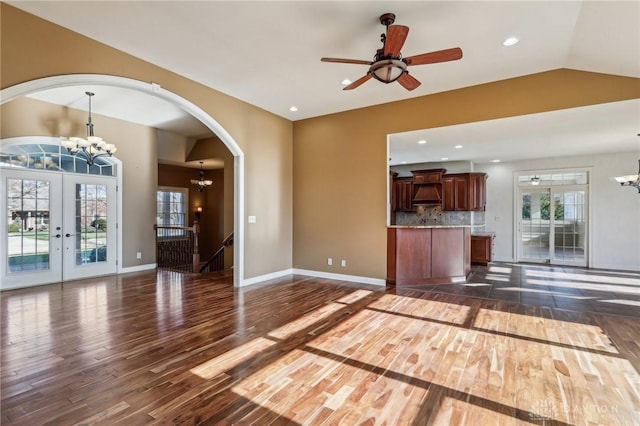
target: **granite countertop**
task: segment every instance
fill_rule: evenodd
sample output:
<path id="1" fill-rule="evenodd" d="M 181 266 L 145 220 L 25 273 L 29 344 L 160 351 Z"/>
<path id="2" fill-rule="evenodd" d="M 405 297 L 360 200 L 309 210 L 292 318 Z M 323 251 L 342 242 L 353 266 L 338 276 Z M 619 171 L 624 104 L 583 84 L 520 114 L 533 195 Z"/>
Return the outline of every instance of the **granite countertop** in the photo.
<path id="1" fill-rule="evenodd" d="M 475 225 L 389 225 L 388 228 L 400 228 L 417 229 L 438 228 L 472 228 L 477 226 Z"/>
<path id="2" fill-rule="evenodd" d="M 471 236 L 480 236 L 495 237 L 495 232 L 486 231 L 488 232 L 482 231 L 484 232 L 472 232 Z"/>

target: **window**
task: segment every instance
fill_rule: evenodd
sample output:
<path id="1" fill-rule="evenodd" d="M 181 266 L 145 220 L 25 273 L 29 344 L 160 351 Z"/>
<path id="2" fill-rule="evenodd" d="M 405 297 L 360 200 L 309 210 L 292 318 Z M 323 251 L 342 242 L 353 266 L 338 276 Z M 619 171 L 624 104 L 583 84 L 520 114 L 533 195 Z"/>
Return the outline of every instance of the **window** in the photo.
<path id="1" fill-rule="evenodd" d="M 90 167 L 83 158 L 73 156 L 68 153 L 66 149 L 57 144 L 37 143 L 37 139 L 34 143 L 12 143 L 9 139 L 2 139 L 0 155 L 0 167 L 10 167 L 24 169 L 37 169 L 94 175 L 111 176 L 116 176 L 115 166 L 108 157 L 100 157 L 95 159 L 95 163 Z"/>
<path id="2" fill-rule="evenodd" d="M 187 204 L 188 190 L 185 188 L 159 188 L 157 191 L 157 215 L 156 224 L 160 227 L 187 227 Z M 174 229 L 163 229 L 158 231 L 158 236 L 166 238 L 175 237 L 185 237 L 185 231 Z"/>
<path id="3" fill-rule="evenodd" d="M 518 176 L 518 186 L 540 186 L 542 187 L 547 186 L 570 185 L 581 185 L 588 184 L 588 171 L 573 171 L 571 172 L 566 172 L 535 174 L 524 174 Z"/>

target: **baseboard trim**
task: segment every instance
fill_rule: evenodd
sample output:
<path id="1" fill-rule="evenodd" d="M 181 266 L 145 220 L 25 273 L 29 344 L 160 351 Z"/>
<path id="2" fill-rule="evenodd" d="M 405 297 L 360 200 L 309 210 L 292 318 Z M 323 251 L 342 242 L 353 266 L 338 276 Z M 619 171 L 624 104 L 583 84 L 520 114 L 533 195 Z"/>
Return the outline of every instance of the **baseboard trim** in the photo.
<path id="1" fill-rule="evenodd" d="M 381 286 L 386 286 L 386 281 L 383 279 L 379 279 L 368 277 L 340 274 L 294 268 L 292 269 L 287 269 L 267 274 L 246 279 L 241 281 L 240 287 L 243 287 L 264 282 L 270 280 L 275 279 L 294 274 L 320 278 L 374 285 Z"/>
<path id="2" fill-rule="evenodd" d="M 332 273 L 294 268 L 292 273 L 296 274 L 315 277 L 319 278 L 334 279 L 332 280 L 346 281 L 374 285 L 382 286 L 386 286 L 386 280 L 360 276 Z"/>
<path id="3" fill-rule="evenodd" d="M 129 267 L 124 267 L 119 269 L 117 273 L 119 274 L 123 274 L 127 273 L 145 271 L 155 269 L 157 268 L 157 263 L 153 263 L 151 264 L 147 264 Z"/>
<path id="4" fill-rule="evenodd" d="M 241 280 L 239 287 L 243 287 L 259 283 L 273 279 L 280 278 L 287 275 L 291 275 L 294 271 L 291 269 L 287 269 L 278 271 L 271 273 L 250 278 Z"/>

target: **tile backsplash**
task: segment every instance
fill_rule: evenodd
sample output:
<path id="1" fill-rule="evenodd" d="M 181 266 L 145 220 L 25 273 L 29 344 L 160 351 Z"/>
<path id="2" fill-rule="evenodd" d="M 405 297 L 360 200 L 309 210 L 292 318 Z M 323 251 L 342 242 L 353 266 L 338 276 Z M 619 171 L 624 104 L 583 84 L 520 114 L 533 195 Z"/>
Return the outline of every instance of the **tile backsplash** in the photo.
<path id="1" fill-rule="evenodd" d="M 485 212 L 455 211 L 443 211 L 441 206 L 417 206 L 415 212 L 396 212 L 396 221 L 395 225 L 406 226 L 435 226 L 440 225 L 444 226 L 461 225 L 468 225 L 479 228 L 484 228 L 485 222 Z"/>

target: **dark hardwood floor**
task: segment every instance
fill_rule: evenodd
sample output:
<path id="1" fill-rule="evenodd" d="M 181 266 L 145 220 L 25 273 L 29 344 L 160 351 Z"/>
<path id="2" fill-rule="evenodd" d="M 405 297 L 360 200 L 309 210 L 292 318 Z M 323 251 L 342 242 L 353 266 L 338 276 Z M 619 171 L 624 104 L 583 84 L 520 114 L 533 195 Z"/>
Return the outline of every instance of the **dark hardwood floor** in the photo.
<path id="1" fill-rule="evenodd" d="M 74 424 L 337 424 L 458 425 L 535 424 L 580 425 L 585 424 L 640 425 L 640 274 L 528 265 L 492 264 L 487 267 L 475 267 L 468 283 L 412 288 L 384 288 L 295 275 L 243 289 L 233 289 L 230 276 L 190 275 L 161 271 L 100 278 L 1 292 L 1 384 L 0 421 L 3 425 Z"/>

